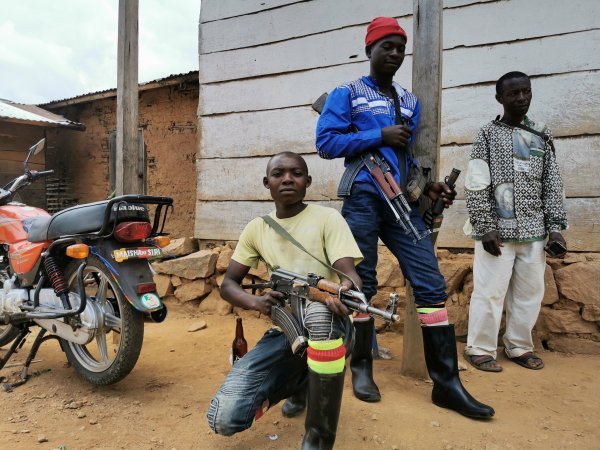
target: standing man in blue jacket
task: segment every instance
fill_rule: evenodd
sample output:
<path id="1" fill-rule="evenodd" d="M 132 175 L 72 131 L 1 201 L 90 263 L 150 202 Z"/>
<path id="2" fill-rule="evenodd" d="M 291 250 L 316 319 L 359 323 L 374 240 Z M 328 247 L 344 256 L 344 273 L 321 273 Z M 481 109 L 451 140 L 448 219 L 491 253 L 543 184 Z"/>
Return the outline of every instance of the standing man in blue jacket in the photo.
<path id="1" fill-rule="evenodd" d="M 415 228 L 422 233 L 426 227 L 418 211 L 418 198 L 420 193 L 434 200 L 441 197 L 448 206 L 457 194 L 442 182 L 426 182 L 410 147 L 417 129 L 420 113 L 420 106 L 417 97 L 392 80 L 404 60 L 407 35 L 395 18 L 377 17 L 369 24 L 365 40 L 366 54 L 370 61 L 370 74 L 336 88 L 329 94 L 316 128 L 316 144 L 319 155 L 324 159 L 345 158 L 346 171 L 337 194 L 345 199 L 342 211 L 365 259 L 356 268 L 363 282 L 363 291 L 369 300 L 377 291 L 376 271 L 378 239 L 382 240 L 398 260 L 404 275 L 412 286 L 423 335 L 427 367 L 434 384 L 432 399 L 436 405 L 454 410 L 466 416 L 476 418 L 490 418 L 494 413 L 493 408 L 476 401 L 462 386 L 458 373 L 454 326 L 449 324 L 445 303 L 448 297 L 444 279 L 439 270 L 432 241 L 429 236 L 414 243 L 412 236 L 406 234 L 394 216 L 360 157 L 364 152 L 374 152 L 387 161 L 397 182 L 413 201 L 410 219 Z M 373 379 L 371 346 L 373 333 L 373 318 L 360 316 L 355 319 L 356 334 L 351 366 L 354 393 L 360 400 L 373 402 L 380 401 L 380 393 Z"/>

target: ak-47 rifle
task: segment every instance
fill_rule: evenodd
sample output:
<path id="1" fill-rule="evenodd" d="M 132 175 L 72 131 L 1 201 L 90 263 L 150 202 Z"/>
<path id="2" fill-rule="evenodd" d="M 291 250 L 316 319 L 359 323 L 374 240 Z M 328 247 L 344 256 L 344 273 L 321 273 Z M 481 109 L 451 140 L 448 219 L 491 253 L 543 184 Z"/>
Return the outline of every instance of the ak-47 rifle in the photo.
<path id="1" fill-rule="evenodd" d="M 443 200 L 440 196 L 429 209 L 425 211 L 424 218 L 425 225 L 432 231 L 432 241 L 435 243 L 439 230 L 443 221 L 443 213 L 445 205 Z M 452 190 L 455 188 L 457 179 L 461 172 L 459 169 L 453 168 L 449 176 L 446 176 L 444 181 Z"/>
<path id="2" fill-rule="evenodd" d="M 369 172 L 380 194 L 393 212 L 396 222 L 399 223 L 406 234 L 412 234 L 415 242 L 420 240 L 431 234 L 430 230 L 419 232 L 410 220 L 410 214 L 412 210 L 407 201 L 403 191 L 394 178 L 388 163 L 378 150 L 363 152 L 360 156 L 364 165 Z M 321 115 L 328 94 L 324 93 L 312 104 L 312 108 Z"/>
<path id="3" fill-rule="evenodd" d="M 338 296 L 341 302 L 351 310 L 368 314 L 374 317 L 391 322 L 399 322 L 399 317 L 396 313 L 398 294 L 391 294 L 386 310 L 382 310 L 369 305 L 363 293 L 359 291 L 351 290 L 343 291 L 341 285 L 337 284 L 317 275 L 310 273 L 305 276 L 279 268 L 273 271 L 269 281 L 262 283 L 242 284 L 243 289 L 252 289 L 253 294 L 258 289 L 268 288 L 284 294 L 283 304 L 271 306 L 271 318 L 274 324 L 282 329 L 292 347 L 292 351 L 296 354 L 301 354 L 308 343 L 304 334 L 304 314 L 306 301 L 316 301 L 326 304 L 327 299 L 331 296 Z"/>
<path id="4" fill-rule="evenodd" d="M 402 190 L 394 178 L 390 168 L 386 160 L 380 155 L 378 151 L 370 151 L 362 154 L 361 157 L 366 167 L 375 181 L 375 185 L 386 202 L 393 212 L 396 222 L 400 224 L 406 234 L 412 234 L 416 242 L 431 234 L 429 230 L 420 233 L 414 226 L 410 218 L 411 209 Z"/>

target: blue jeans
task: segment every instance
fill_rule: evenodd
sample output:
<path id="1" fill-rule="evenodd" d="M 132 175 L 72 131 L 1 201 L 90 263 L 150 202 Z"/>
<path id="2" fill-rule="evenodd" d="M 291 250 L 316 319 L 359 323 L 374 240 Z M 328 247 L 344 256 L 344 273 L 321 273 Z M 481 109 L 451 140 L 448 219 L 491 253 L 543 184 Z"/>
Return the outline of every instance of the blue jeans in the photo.
<path id="1" fill-rule="evenodd" d="M 286 337 L 282 332 L 272 329 L 265 334 L 252 350 L 239 360 L 234 365 L 217 393 L 211 401 L 207 417 L 210 428 L 217 434 L 228 436 L 246 429 L 252 425 L 257 411 L 268 401 L 266 406 L 270 407 L 293 394 L 306 381 L 307 369 L 306 360 L 294 355 Z"/>
<path id="2" fill-rule="evenodd" d="M 414 244 L 412 235 L 407 235 L 396 221 L 390 207 L 380 195 L 376 187 L 368 183 L 354 183 L 350 196 L 344 200 L 342 212 L 364 257 L 363 261 L 357 266 L 357 271 L 363 282 L 363 291 L 369 300 L 377 291 L 377 281 L 376 274 L 378 238 L 379 237 L 397 259 L 405 277 L 411 284 L 417 306 L 425 306 L 445 302 L 448 298 L 445 281 L 440 272 L 431 239 L 427 237 Z M 411 220 L 417 230 L 424 231 L 426 227 L 419 213 L 417 205 L 412 205 Z"/>

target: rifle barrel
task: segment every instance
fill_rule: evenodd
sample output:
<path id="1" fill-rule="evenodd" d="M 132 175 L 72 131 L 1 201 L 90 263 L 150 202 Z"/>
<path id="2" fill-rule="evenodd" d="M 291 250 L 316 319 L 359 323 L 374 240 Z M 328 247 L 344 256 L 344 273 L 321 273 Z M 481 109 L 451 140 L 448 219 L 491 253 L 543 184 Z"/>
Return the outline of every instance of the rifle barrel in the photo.
<path id="1" fill-rule="evenodd" d="M 377 308 L 348 299 L 345 298 L 341 300 L 345 305 L 352 309 L 372 315 L 387 321 L 396 322 L 400 321 L 399 315 L 389 312 L 381 310 Z"/>

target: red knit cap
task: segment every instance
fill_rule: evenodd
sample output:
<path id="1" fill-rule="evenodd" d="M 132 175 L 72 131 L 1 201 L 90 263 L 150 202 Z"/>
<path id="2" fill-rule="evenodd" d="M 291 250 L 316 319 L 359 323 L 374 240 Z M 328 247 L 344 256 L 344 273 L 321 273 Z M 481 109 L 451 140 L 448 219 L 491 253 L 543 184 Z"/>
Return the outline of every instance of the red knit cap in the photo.
<path id="1" fill-rule="evenodd" d="M 377 17 L 368 25 L 367 32 L 365 39 L 365 44 L 367 47 L 386 36 L 393 35 L 400 35 L 407 39 L 407 35 L 404 29 L 400 27 L 396 19 L 392 17 Z"/>

